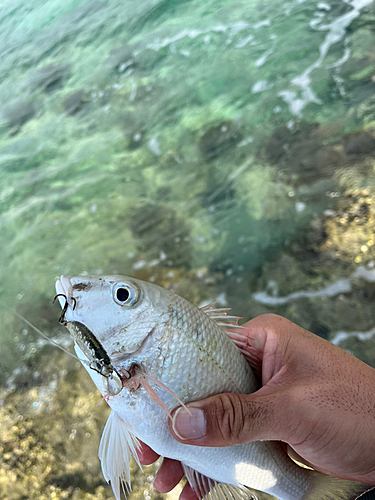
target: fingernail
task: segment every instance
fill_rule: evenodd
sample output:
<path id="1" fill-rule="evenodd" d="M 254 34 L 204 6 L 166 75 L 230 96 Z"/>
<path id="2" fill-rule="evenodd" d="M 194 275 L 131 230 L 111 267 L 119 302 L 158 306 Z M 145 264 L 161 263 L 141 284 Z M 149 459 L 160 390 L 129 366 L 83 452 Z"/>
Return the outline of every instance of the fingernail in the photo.
<path id="1" fill-rule="evenodd" d="M 188 410 L 182 407 L 180 407 L 175 413 L 173 417 L 172 423 L 172 427 L 174 431 L 179 438 L 183 440 L 200 438 L 205 435 L 206 431 L 206 420 L 204 412 L 201 409 L 193 407 L 188 407 Z"/>

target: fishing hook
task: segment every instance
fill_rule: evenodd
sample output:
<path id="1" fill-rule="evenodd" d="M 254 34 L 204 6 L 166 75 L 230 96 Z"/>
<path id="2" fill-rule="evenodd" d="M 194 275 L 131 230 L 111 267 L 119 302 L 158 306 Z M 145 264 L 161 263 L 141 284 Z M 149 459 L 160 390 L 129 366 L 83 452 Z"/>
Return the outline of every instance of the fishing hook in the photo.
<path id="1" fill-rule="evenodd" d="M 69 303 L 67 298 L 65 294 L 58 294 L 54 297 L 53 302 L 54 304 L 56 300 L 60 296 L 65 298 L 65 303 L 63 309 L 62 308 L 62 313 L 58 321 L 59 321 L 59 324 L 64 325 L 66 325 L 65 314 L 69 306 Z M 72 308 L 74 312 L 76 305 L 76 300 L 73 296 L 71 299 L 73 301 L 73 305 Z"/>
<path id="2" fill-rule="evenodd" d="M 110 373 L 108 374 L 103 373 L 103 368 L 105 367 L 104 360 L 100 359 L 99 361 L 99 359 L 92 362 L 89 367 L 107 379 L 111 377 L 113 372 L 115 372 L 119 377 L 121 379 L 126 378 L 124 379 L 128 380 L 132 377 L 131 373 L 123 368 L 119 368 L 121 375 L 119 374 L 117 370 L 112 367 L 112 364 L 110 367 Z"/>

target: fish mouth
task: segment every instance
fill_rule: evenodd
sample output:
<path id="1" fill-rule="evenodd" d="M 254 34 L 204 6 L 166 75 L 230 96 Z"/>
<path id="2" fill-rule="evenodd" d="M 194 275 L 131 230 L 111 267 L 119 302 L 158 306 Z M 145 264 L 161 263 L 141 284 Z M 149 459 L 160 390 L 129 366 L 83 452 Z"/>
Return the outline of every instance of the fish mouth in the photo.
<path id="1" fill-rule="evenodd" d="M 61 308 L 64 308 L 66 301 L 71 305 L 73 288 L 70 280 L 71 278 L 70 276 L 66 276 L 62 275 L 58 281 L 56 282 L 55 287 L 57 295 L 59 295 L 58 298 Z M 63 296 L 67 297 L 66 298 L 65 300 Z"/>
<path id="2" fill-rule="evenodd" d="M 59 323 L 64 326 L 68 326 L 67 325 L 66 313 L 68 312 L 69 306 L 73 312 L 76 306 L 76 299 L 72 297 L 72 292 L 73 288 L 70 280 L 71 278 L 67 276 L 62 275 L 60 279 L 56 282 L 55 286 L 57 294 L 56 295 L 53 302 L 58 298 L 62 311 L 61 315 L 59 319 Z"/>
<path id="3" fill-rule="evenodd" d="M 59 321 L 62 325 L 66 326 L 73 338 L 76 345 L 85 357 L 89 365 L 89 369 L 99 373 L 104 379 L 103 383 L 106 393 L 113 396 L 121 392 L 123 386 L 122 377 L 116 372 L 106 351 L 94 335 L 83 323 L 73 320 L 66 320 L 65 315 L 69 305 L 74 312 L 76 304 L 76 300 L 73 296 L 73 286 L 71 282 L 71 277 L 62 275 L 55 285 L 58 300 L 63 311 Z"/>

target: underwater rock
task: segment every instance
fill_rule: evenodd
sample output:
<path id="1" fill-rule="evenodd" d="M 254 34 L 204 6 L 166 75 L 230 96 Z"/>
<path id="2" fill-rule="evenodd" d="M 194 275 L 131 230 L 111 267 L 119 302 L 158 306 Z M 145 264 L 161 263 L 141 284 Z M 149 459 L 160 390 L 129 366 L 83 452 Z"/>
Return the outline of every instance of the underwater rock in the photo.
<path id="1" fill-rule="evenodd" d="M 207 160 L 212 160 L 226 151 L 234 147 L 241 138 L 242 137 L 239 132 L 238 129 L 232 121 L 224 121 L 217 125 L 211 126 L 206 132 L 202 132 L 199 134 L 198 143 L 199 149 L 203 157 Z"/>
<path id="2" fill-rule="evenodd" d="M 10 128 L 16 127 L 18 131 L 25 123 L 33 118 L 37 112 L 40 107 L 41 106 L 34 101 L 21 100 L 14 103 L 3 108 L 1 112 L 2 117 L 6 123 L 6 125 Z"/>
<path id="3" fill-rule="evenodd" d="M 358 30 L 363 28 L 375 31 L 374 26 L 375 28 L 375 14 L 371 12 L 367 11 L 366 13 L 366 8 L 364 8 L 361 13 L 361 15 L 356 18 L 350 25 L 347 29 L 348 32 L 351 33 L 358 31 Z"/>
<path id="4" fill-rule="evenodd" d="M 121 127 L 124 133 L 125 141 L 125 148 L 130 150 L 134 150 L 138 148 L 143 145 L 145 140 L 146 134 L 146 126 L 142 118 L 139 114 L 131 112 L 125 112 L 121 117 L 120 121 Z"/>
<path id="5" fill-rule="evenodd" d="M 32 136 L 27 138 L 16 141 L 4 147 L 0 150 L 0 166 L 2 170 L 11 171 L 16 171 L 31 170 L 54 158 L 56 154 L 56 149 L 47 143 L 41 144 L 39 140 L 37 140 L 35 136 Z"/>
<path id="6" fill-rule="evenodd" d="M 28 83 L 31 88 L 34 89 L 40 88 L 39 89 L 44 92 L 52 92 L 63 85 L 64 81 L 68 78 L 70 66 L 67 64 L 61 64 L 55 65 L 48 65 L 40 69 L 30 78 Z"/>
<path id="7" fill-rule="evenodd" d="M 320 125 L 302 123 L 299 129 L 293 131 L 284 126 L 278 128 L 264 146 L 263 150 L 268 160 L 274 164 L 283 164 L 290 169 L 292 173 L 297 174 L 301 182 L 312 182 L 320 179 L 323 177 L 330 177 L 333 173 L 335 168 L 341 165 L 341 157 L 344 155 L 333 146 L 325 147 L 322 143 L 322 136 L 318 133 Z"/>
<path id="8" fill-rule="evenodd" d="M 368 132 L 360 131 L 355 133 L 349 134 L 344 138 L 344 150 L 347 155 L 362 155 L 375 154 L 375 138 Z"/>
<path id="9" fill-rule="evenodd" d="M 352 9 L 351 5 L 344 3 L 339 0 L 333 0 L 329 2 L 329 10 L 325 12 L 325 22 L 328 23 L 332 22 L 338 18 L 339 17 L 343 16 L 349 12 L 353 10 Z"/>
<path id="10" fill-rule="evenodd" d="M 365 126 L 375 127 L 375 95 L 373 95 L 361 103 L 358 107 L 353 110 L 353 113 L 357 120 L 361 120 Z"/>
<path id="11" fill-rule="evenodd" d="M 148 48 L 142 50 L 137 56 L 137 68 L 143 71 L 151 71 L 158 64 L 168 55 L 169 51 L 169 47 L 165 47 L 159 50 L 155 50 Z"/>
<path id="12" fill-rule="evenodd" d="M 308 264 L 309 270 L 309 274 L 311 274 L 311 267 L 313 266 L 317 267 L 321 264 L 323 266 L 321 250 L 322 245 L 326 242 L 327 236 L 325 225 L 325 221 L 323 217 L 316 217 L 305 227 L 298 231 L 290 244 L 289 249 L 291 255 L 300 262 L 301 268 L 304 269 L 304 263 Z M 326 257 L 323 258 L 326 262 Z M 290 290 L 289 293 L 294 290 Z"/>
<path id="13" fill-rule="evenodd" d="M 320 216 L 301 228 L 289 247 L 284 248 L 274 259 L 264 263 L 253 275 L 251 289 L 264 292 L 262 300 L 254 293 L 249 307 L 259 313 L 254 304 L 264 304 L 262 313 L 271 312 L 283 315 L 303 327 L 327 339 L 331 339 L 340 331 L 367 332 L 373 328 L 375 317 L 373 305 L 375 286 L 371 276 L 366 280 L 357 273 L 358 268 L 353 258 L 348 258 L 332 251 L 332 247 L 328 244 L 332 239 L 332 231 L 328 219 L 335 219 L 334 211 L 327 217 Z M 370 359 L 359 348 L 354 354 L 367 363 Z M 350 248 L 352 235 L 347 235 L 346 239 L 342 237 L 342 243 L 347 242 Z M 341 286 L 343 281 L 350 284 L 346 287 Z M 349 341 L 344 347 L 352 349 Z M 369 269 L 374 264 L 370 260 Z M 363 274 L 366 278 L 366 267 Z M 357 231 L 353 226 L 352 231 Z M 374 363 L 373 357 L 370 364 Z"/>
<path id="14" fill-rule="evenodd" d="M 118 49 L 114 49 L 110 51 L 110 56 L 106 59 L 105 63 L 109 65 L 113 69 L 117 69 L 121 73 L 125 71 L 129 67 L 135 64 L 135 59 L 133 53 L 137 46 L 136 44 L 125 44 Z"/>
<path id="15" fill-rule="evenodd" d="M 49 377 L 43 385 L 5 393 L 0 387 L 0 500 L 18 499 L 59 500 L 113 500 L 113 493 L 110 486 L 106 483 L 100 470 L 100 464 L 97 454 L 100 436 L 109 412 L 104 402 L 96 408 L 101 396 L 81 368 L 77 371 L 69 357 L 55 352 L 55 356 L 45 356 L 40 365 L 49 372 Z M 143 474 L 133 460 L 131 464 L 132 490 L 131 498 L 145 497 L 151 500 L 161 500 L 162 496 L 152 488 L 156 467 L 152 466 L 147 469 L 147 476 Z"/>
<path id="16" fill-rule="evenodd" d="M 334 128 L 321 126 L 317 124 L 302 124 L 298 130 L 292 131 L 285 126 L 278 128 L 260 151 L 264 154 L 271 163 L 282 165 L 293 174 L 298 176 L 296 184 L 314 182 L 332 177 L 338 171 L 348 167 L 354 162 L 360 160 L 364 157 L 375 153 L 375 141 L 373 132 L 363 130 L 352 132 L 342 137 Z"/>
<path id="17" fill-rule="evenodd" d="M 286 155 L 287 151 L 290 147 L 290 145 L 293 141 L 293 133 L 290 129 L 285 126 L 281 126 L 275 130 L 275 131 L 265 144 L 264 148 L 266 156 L 270 162 L 274 164 L 279 162 Z"/>
<path id="18" fill-rule="evenodd" d="M 80 111 L 86 103 L 85 96 L 85 90 L 81 89 L 68 96 L 63 102 L 63 106 L 65 110 L 68 115 L 73 115 Z"/>
<path id="19" fill-rule="evenodd" d="M 144 253 L 148 261 L 159 259 L 161 254 L 165 267 L 183 267 L 190 268 L 191 262 L 191 250 L 190 233 L 189 229 L 185 223 L 177 214 L 174 209 L 167 205 L 146 202 L 139 205 L 131 218 L 130 226 L 134 235 L 138 240 L 138 247 L 140 252 Z"/>

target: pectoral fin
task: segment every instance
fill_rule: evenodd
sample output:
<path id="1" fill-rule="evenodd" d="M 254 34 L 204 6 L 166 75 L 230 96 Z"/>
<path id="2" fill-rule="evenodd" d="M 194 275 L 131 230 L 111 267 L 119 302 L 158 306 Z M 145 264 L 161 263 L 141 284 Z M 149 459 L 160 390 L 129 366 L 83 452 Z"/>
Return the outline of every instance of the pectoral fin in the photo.
<path id="1" fill-rule="evenodd" d="M 198 472 L 185 464 L 182 464 L 185 475 L 191 487 L 199 499 L 222 500 L 258 500 L 256 492 L 244 486 L 236 486 L 218 482 Z"/>
<path id="2" fill-rule="evenodd" d="M 132 455 L 141 469 L 141 466 L 136 451 L 139 446 L 138 440 L 129 427 L 116 413 L 112 411 L 105 425 L 101 439 L 98 454 L 101 464 L 103 475 L 106 481 L 110 482 L 116 500 L 121 500 L 121 489 L 125 496 L 131 491 L 130 464 Z"/>

